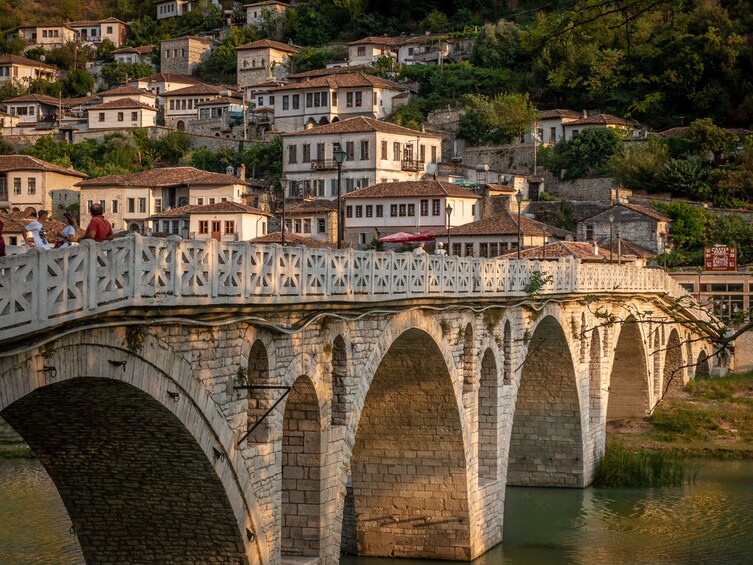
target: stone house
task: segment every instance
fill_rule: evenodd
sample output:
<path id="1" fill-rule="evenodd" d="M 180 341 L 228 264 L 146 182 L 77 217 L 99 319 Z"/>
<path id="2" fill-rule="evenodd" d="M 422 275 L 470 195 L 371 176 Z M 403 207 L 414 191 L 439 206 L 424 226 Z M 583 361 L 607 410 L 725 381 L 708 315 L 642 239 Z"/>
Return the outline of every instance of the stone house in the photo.
<path id="1" fill-rule="evenodd" d="M 320 199 L 307 199 L 286 211 L 286 231 L 295 234 L 318 241 L 333 243 L 337 243 L 337 206 L 335 201 Z"/>
<path id="2" fill-rule="evenodd" d="M 139 63 L 148 64 L 153 66 L 152 60 L 152 56 L 155 46 L 151 45 L 145 45 L 147 46 L 131 47 L 125 47 L 113 51 L 114 61 L 129 64 Z"/>
<path id="3" fill-rule="evenodd" d="M 7 55 L 0 55 L 0 85 L 12 82 L 18 84 L 27 84 L 36 79 L 45 79 L 53 81 L 58 77 L 58 68 L 54 66 L 20 56 Z"/>
<path id="4" fill-rule="evenodd" d="M 164 73 L 175 73 L 187 75 L 191 75 L 197 66 L 201 63 L 207 61 L 216 42 L 213 38 L 190 36 L 183 37 L 164 40 L 160 43 L 161 63 L 160 70 Z"/>
<path id="5" fill-rule="evenodd" d="M 182 130 L 186 129 L 189 121 L 197 119 L 199 112 L 199 104 L 205 102 L 222 98 L 239 98 L 236 93 L 226 88 L 201 83 L 163 94 L 164 106 L 164 117 L 166 126 Z"/>
<path id="6" fill-rule="evenodd" d="M 275 127 L 277 131 L 290 132 L 325 124 L 356 116 L 363 116 L 379 120 L 384 119 L 395 110 L 393 98 L 408 92 L 407 88 L 392 81 L 363 73 L 343 73 L 314 78 L 303 82 L 293 83 L 279 87 L 274 91 Z"/>
<path id="7" fill-rule="evenodd" d="M 345 217 L 344 238 L 359 245 L 365 245 L 373 239 L 399 232 L 439 232 L 446 230 L 449 215 L 449 224 L 457 226 L 477 221 L 480 216 L 479 196 L 469 190 L 451 183 L 434 180 L 379 183 L 344 195 L 345 205 Z M 448 205 L 453 212 L 447 215 Z"/>
<path id="8" fill-rule="evenodd" d="M 267 225 L 270 214 L 259 209 L 236 202 L 226 201 L 212 204 L 196 205 L 189 205 L 168 209 L 153 215 L 148 219 L 151 223 L 151 232 L 167 235 L 177 235 L 189 239 L 213 239 L 224 242 L 247 241 L 267 234 Z"/>
<path id="9" fill-rule="evenodd" d="M 441 139 L 435 134 L 417 131 L 367 117 L 357 117 L 283 135 L 283 174 L 288 181 L 287 196 L 294 198 L 308 197 L 333 199 L 337 197 L 337 185 L 338 169 L 333 156 L 334 147 L 341 147 L 346 153 L 345 161 L 341 164 L 343 194 L 378 183 L 421 180 L 435 173 L 437 164 L 441 159 Z"/>
<path id="10" fill-rule="evenodd" d="M 97 201 L 102 203 L 105 208 L 107 219 L 113 223 L 114 229 L 146 232 L 148 218 L 169 209 L 189 205 L 197 205 L 214 204 L 222 202 L 241 202 L 248 183 L 237 176 L 208 172 L 191 167 L 167 167 L 125 175 L 112 175 L 80 182 L 81 191 L 82 225 L 90 220 L 88 210 L 91 203 Z"/>
<path id="11" fill-rule="evenodd" d="M 618 238 L 631 242 L 656 254 L 661 253 L 666 249 L 671 247 L 668 235 L 671 219 L 660 212 L 644 206 L 625 203 L 617 203 L 602 212 L 578 222 L 577 227 L 577 241 L 597 242 L 606 248 Z"/>
<path id="12" fill-rule="evenodd" d="M 47 209 L 52 215 L 60 216 L 62 209 L 79 203 L 79 190 L 77 183 L 88 176 L 83 173 L 58 166 L 28 155 L 0 155 L 0 209 L 24 211 L 29 208 L 36 210 Z"/>
<path id="13" fill-rule="evenodd" d="M 264 17 L 268 17 L 266 13 L 270 14 L 275 13 L 279 16 L 283 16 L 289 5 L 275 0 L 265 0 L 267 1 L 257 2 L 245 5 L 247 25 L 256 27 L 262 23 Z"/>
<path id="14" fill-rule="evenodd" d="M 109 129 L 127 129 L 137 127 L 148 127 L 155 126 L 157 122 L 157 109 L 154 105 L 145 104 L 128 97 L 116 99 L 86 108 L 88 130 Z"/>
<path id="15" fill-rule="evenodd" d="M 289 58 L 298 52 L 300 48 L 287 44 L 267 39 L 263 39 L 242 45 L 236 48 L 237 58 L 237 83 L 239 89 L 264 83 L 272 79 L 283 79 L 287 76 L 289 65 Z"/>

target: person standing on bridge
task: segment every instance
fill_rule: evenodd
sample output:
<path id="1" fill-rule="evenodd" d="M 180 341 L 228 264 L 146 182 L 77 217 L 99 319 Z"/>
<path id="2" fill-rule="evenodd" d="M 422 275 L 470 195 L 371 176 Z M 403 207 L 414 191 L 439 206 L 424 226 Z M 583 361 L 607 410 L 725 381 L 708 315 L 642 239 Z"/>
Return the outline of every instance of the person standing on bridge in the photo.
<path id="1" fill-rule="evenodd" d="M 29 242 L 30 246 L 42 250 L 48 250 L 50 249 L 43 223 L 47 218 L 48 212 L 45 210 L 40 210 L 38 213 L 34 212 L 31 214 L 33 219 L 25 227 L 26 231 L 32 235 L 32 240 Z"/>
<path id="2" fill-rule="evenodd" d="M 425 244 L 425 242 L 421 241 L 417 247 L 413 250 L 413 254 L 415 255 L 426 254 L 426 252 L 424 248 Z"/>
<path id="3" fill-rule="evenodd" d="M 446 250 L 445 250 L 442 241 L 438 242 L 436 248 L 434 252 L 435 255 L 446 255 Z"/>
<path id="4" fill-rule="evenodd" d="M 100 242 L 113 239 L 113 233 L 111 225 L 104 216 L 104 208 L 102 204 L 96 202 L 91 204 L 90 211 L 92 218 L 86 230 L 86 232 L 79 240 L 93 239 L 96 242 Z"/>

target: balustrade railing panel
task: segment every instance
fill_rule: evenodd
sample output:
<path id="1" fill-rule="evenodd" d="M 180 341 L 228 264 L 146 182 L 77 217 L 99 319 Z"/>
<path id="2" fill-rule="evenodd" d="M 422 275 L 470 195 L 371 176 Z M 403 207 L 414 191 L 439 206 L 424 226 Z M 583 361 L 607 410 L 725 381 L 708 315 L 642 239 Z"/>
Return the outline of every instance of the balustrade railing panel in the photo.
<path id="1" fill-rule="evenodd" d="M 252 304 L 256 301 L 285 305 L 303 302 L 346 301 L 357 296 L 358 301 L 378 303 L 389 300 L 446 295 L 465 298 L 500 295 L 525 297 L 533 272 L 541 272 L 546 282 L 536 294 L 607 292 L 667 293 L 678 298 L 688 294 L 663 271 L 611 265 L 578 264 L 571 260 L 539 262 L 381 252 L 321 249 L 188 240 L 177 238 L 145 238 L 135 235 L 99 244 L 87 241 L 78 246 L 46 251 L 33 250 L 28 253 L 0 259 L 0 339 L 6 339 L 59 323 L 130 305 L 180 305 L 182 300 L 190 304 Z M 709 316 L 699 308 L 693 311 L 705 320 Z"/>

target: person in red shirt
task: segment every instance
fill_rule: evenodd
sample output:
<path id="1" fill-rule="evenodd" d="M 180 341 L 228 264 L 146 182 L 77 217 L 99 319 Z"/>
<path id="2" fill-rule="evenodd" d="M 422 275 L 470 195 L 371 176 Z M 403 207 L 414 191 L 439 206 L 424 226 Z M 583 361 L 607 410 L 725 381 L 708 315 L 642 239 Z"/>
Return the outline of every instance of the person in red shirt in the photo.
<path id="1" fill-rule="evenodd" d="M 3 236 L 4 223 L 0 220 L 0 257 L 2 257 L 6 256 L 5 242 Z"/>
<path id="2" fill-rule="evenodd" d="M 81 237 L 79 241 L 88 239 L 92 239 L 97 242 L 100 242 L 113 239 L 113 233 L 111 224 L 107 221 L 103 215 L 104 211 L 103 206 L 99 203 L 93 203 L 90 207 L 90 211 L 92 218 L 86 229 L 86 233 Z"/>

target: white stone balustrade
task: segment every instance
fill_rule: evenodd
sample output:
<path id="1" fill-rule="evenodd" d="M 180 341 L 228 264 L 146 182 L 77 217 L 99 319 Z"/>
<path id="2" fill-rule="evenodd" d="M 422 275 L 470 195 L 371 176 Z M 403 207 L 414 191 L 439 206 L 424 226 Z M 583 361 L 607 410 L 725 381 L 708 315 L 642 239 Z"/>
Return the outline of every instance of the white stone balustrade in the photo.
<path id="1" fill-rule="evenodd" d="M 623 293 L 686 295 L 685 291 L 661 270 L 608 265 L 580 264 L 568 259 L 551 262 L 505 260 L 403 253 L 323 249 L 187 240 L 176 237 L 144 238 L 135 234 L 105 243 L 86 241 L 77 246 L 0 258 L 0 342 L 65 322 L 90 317 L 103 312 L 130 307 L 189 307 L 226 305 L 318 303 L 332 305 L 354 302 L 373 304 L 423 298 L 527 297 L 525 290 L 535 270 L 552 276 L 539 295 L 616 292 Z"/>

